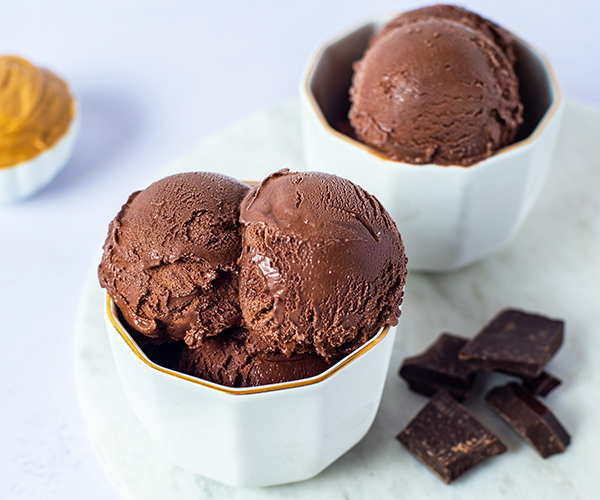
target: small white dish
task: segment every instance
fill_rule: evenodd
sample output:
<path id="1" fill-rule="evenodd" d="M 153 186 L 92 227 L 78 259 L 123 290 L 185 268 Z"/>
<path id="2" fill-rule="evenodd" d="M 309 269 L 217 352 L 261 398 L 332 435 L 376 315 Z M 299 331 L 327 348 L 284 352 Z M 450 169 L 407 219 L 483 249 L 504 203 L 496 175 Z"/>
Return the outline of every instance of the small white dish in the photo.
<path id="1" fill-rule="evenodd" d="M 105 299 L 105 322 L 119 377 L 130 405 L 141 423 L 175 464 L 204 476 L 234 486 L 265 486 L 300 481 L 315 476 L 352 447 L 367 433 L 377 413 L 395 339 L 395 328 L 385 327 L 367 343 L 318 376 L 285 383 L 245 388 L 229 388 L 167 369 L 150 361 L 139 348 L 118 319 L 118 310 L 106 294 Z"/>
<path id="2" fill-rule="evenodd" d="M 490 157 L 470 167 L 455 166 L 415 165 L 390 160 L 363 144 L 336 130 L 333 125 L 345 119 L 349 105 L 348 92 L 353 72 L 352 63 L 361 58 L 369 40 L 391 17 L 385 17 L 367 22 L 323 45 L 309 63 L 300 85 L 305 155 L 308 169 L 333 173 L 355 182 L 377 197 L 396 221 L 406 248 L 409 269 L 427 271 L 450 271 L 469 265 L 503 248 L 514 238 L 540 193 L 549 166 L 563 111 L 563 105 L 558 86 L 549 63 L 544 56 L 516 37 L 517 70 L 521 83 L 521 92 L 525 107 L 524 124 L 515 143 L 496 152 Z"/>
<path id="3" fill-rule="evenodd" d="M 13 166 L 0 168 L 0 204 L 7 204 L 16 202 L 32 195 L 50 183 L 54 178 L 67 164 L 71 156 L 79 133 L 80 123 L 80 112 L 76 100 L 73 100 L 73 117 L 65 134 L 50 148 L 43 151 L 29 160 L 17 164 Z"/>

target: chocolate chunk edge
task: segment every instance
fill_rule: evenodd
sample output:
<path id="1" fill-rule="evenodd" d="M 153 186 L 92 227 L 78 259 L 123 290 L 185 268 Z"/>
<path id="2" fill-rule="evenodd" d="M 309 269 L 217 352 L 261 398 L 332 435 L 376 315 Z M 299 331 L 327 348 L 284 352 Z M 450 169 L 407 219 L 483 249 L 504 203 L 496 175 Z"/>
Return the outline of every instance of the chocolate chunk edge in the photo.
<path id="1" fill-rule="evenodd" d="M 497 436 L 484 427 L 465 407 L 460 404 L 445 390 L 440 390 L 431 398 L 396 437 L 404 447 L 444 482 L 448 484 L 455 480 L 468 470 L 474 467 L 487 458 L 505 452 L 506 447 Z M 429 433 L 426 429 L 434 417 L 438 418 L 439 424 L 445 427 L 453 427 L 448 421 L 455 415 L 460 415 L 455 421 L 454 428 L 442 433 L 446 438 L 450 439 L 466 429 L 472 437 L 461 440 L 435 443 L 437 446 L 428 446 L 430 440 L 435 433 L 433 428 Z M 457 422 L 461 424 L 462 428 L 458 427 Z"/>
<path id="2" fill-rule="evenodd" d="M 492 388 L 485 396 L 486 403 L 504 419 L 543 459 L 555 454 L 564 452 L 570 441 L 570 436 L 551 411 L 524 387 L 514 382 Z"/>
<path id="3" fill-rule="evenodd" d="M 467 397 L 477 374 L 458 359 L 458 352 L 470 339 L 447 333 L 441 333 L 437 339 L 418 355 L 405 358 L 398 373 L 400 377 L 407 381 L 411 390 L 427 396 L 431 396 L 441 389 L 445 389 L 459 401 Z"/>
<path id="4" fill-rule="evenodd" d="M 534 378 L 540 376 L 545 366 L 563 343 L 564 321 L 547 317 L 543 315 L 518 309 L 506 308 L 497 313 L 460 351 L 459 359 L 476 371 L 491 371 L 496 370 L 526 378 Z M 506 348 L 506 339 L 498 338 L 506 335 L 508 323 L 516 323 L 516 330 L 529 331 L 533 322 L 538 323 L 538 332 L 551 328 L 547 344 L 540 353 L 523 352 L 524 358 L 520 360 L 505 355 L 505 359 L 500 358 L 501 350 Z M 495 353 L 491 349 L 491 344 L 499 344 Z M 526 337 L 524 343 L 528 342 Z"/>

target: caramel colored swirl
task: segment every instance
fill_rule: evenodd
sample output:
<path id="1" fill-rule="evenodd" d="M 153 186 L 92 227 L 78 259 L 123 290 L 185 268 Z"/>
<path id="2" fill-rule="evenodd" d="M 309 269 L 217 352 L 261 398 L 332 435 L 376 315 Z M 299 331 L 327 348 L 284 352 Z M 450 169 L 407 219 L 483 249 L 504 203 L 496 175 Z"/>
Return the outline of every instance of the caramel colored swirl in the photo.
<path id="1" fill-rule="evenodd" d="M 14 56 L 2 56 L 0 60 L 0 168 L 12 166 L 32 158 L 41 152 L 52 147 L 67 131 L 74 115 L 74 104 L 66 83 L 48 70 L 37 68 L 25 60 Z"/>

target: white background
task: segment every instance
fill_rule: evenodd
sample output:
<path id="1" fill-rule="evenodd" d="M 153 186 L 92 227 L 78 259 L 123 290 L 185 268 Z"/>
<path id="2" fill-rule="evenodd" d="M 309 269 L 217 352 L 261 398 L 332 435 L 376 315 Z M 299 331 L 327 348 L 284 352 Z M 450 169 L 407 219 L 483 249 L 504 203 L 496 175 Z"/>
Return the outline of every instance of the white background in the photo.
<path id="1" fill-rule="evenodd" d="M 47 189 L 28 201 L 0 209 L 0 499 L 112 499 L 116 498 L 93 454 L 79 412 L 72 372 L 72 334 L 81 289 L 94 257 L 103 242 L 108 223 L 131 192 L 142 187 L 168 163 L 193 147 L 199 140 L 249 114 L 295 97 L 301 72 L 315 46 L 366 17 L 400 11 L 425 4 L 416 2 L 373 0 L 300 0 L 168 0 L 154 1 L 0 0 L 0 54 L 18 54 L 54 71 L 68 80 L 80 101 L 83 116 L 81 135 L 71 162 Z M 542 50 L 552 62 L 566 97 L 600 106 L 600 28 L 600 3 L 595 0 L 480 0 L 461 3 L 501 24 Z"/>

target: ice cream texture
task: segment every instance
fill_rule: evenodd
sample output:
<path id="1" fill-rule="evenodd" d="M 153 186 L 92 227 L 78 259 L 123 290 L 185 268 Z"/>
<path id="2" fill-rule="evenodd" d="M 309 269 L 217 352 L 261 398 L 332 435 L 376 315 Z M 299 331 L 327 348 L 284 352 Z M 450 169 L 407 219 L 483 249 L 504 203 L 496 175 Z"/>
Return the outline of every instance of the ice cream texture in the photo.
<path id="1" fill-rule="evenodd" d="M 222 385 L 230 387 L 251 387 L 291 381 L 312 377 L 324 372 L 334 364 L 337 359 L 328 361 L 324 358 L 314 353 L 307 353 L 288 356 L 280 353 L 262 352 L 251 354 L 247 340 L 247 331 L 241 328 L 234 328 L 220 335 L 206 339 L 202 347 L 198 349 L 184 349 L 175 368 L 179 371 Z"/>
<path id="2" fill-rule="evenodd" d="M 414 164 L 470 165 L 488 157 L 495 151 L 513 142 L 522 120 L 523 108 L 519 94 L 519 82 L 514 69 L 515 57 L 513 38 L 509 32 L 474 13 L 452 5 L 437 5 L 404 13 L 386 25 L 371 41 L 362 59 L 354 64 L 355 71 L 350 92 L 351 108 L 348 116 L 359 140 L 391 159 Z"/>
<path id="3" fill-rule="evenodd" d="M 270 176 L 248 193 L 242 203 L 240 217 L 244 230 L 241 260 L 240 303 L 250 342 L 261 351 L 281 352 L 287 355 L 313 351 L 325 358 L 351 351 L 372 336 L 378 328 L 388 323 L 396 324 L 402 299 L 406 273 L 406 259 L 400 235 L 392 219 L 376 198 L 351 182 L 333 175 L 315 172 L 296 173 L 281 171 Z"/>
<path id="4" fill-rule="evenodd" d="M 290 381 L 317 375 L 374 336 L 384 325 L 397 323 L 406 275 L 406 259 L 400 235 L 390 216 L 376 199 L 351 182 L 326 173 L 281 171 L 274 173 L 253 189 L 224 175 L 201 172 L 178 174 L 161 180 L 132 195 L 110 225 L 99 270 L 99 280 L 117 306 L 137 343 L 151 359 L 164 360 L 167 367 L 226 386 L 245 387 Z"/>
<path id="5" fill-rule="evenodd" d="M 238 273 L 237 258 L 241 249 L 241 238 L 238 226 L 239 204 L 250 187 L 231 178 L 219 174 L 196 172 L 167 177 L 132 195 L 110 225 L 99 270 L 100 283 L 108 292 L 130 326 L 137 331 L 160 342 L 170 340 L 184 340 L 190 346 L 198 346 L 205 337 L 215 335 L 230 327 L 238 325 L 241 318 L 238 296 Z"/>
<path id="6" fill-rule="evenodd" d="M 74 117 L 74 102 L 66 83 L 48 70 L 38 68 L 22 58 L 11 56 L 1 56 L 0 61 L 0 168 L 10 167 L 31 159 L 40 153 L 54 146 L 67 131 Z"/>

